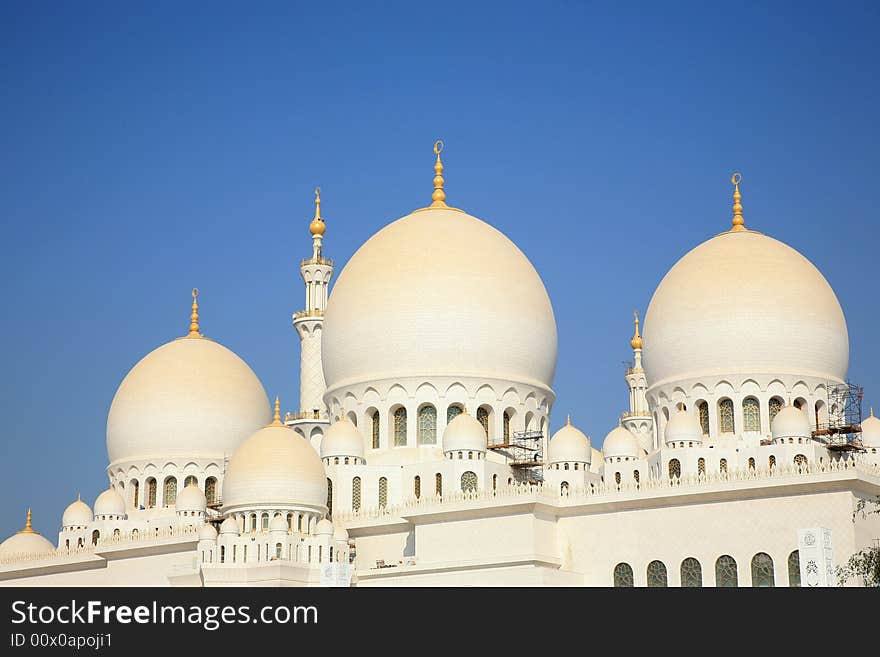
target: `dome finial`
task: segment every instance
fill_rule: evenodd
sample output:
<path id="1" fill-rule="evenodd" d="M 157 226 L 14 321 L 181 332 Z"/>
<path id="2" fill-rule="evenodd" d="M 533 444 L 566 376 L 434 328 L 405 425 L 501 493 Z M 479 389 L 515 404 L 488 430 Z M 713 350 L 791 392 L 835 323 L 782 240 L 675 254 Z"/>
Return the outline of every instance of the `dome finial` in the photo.
<path id="1" fill-rule="evenodd" d="M 435 172 L 435 176 L 433 181 L 434 185 L 434 191 L 432 195 L 432 203 L 430 207 L 438 207 L 443 208 L 448 207 L 445 202 L 445 193 L 443 188 L 445 181 L 442 175 L 443 167 L 440 155 L 444 147 L 442 140 L 437 140 L 434 144 L 433 150 L 437 157 L 434 168 Z"/>
<path id="2" fill-rule="evenodd" d="M 193 301 L 192 303 L 191 322 L 188 337 L 203 337 L 200 331 L 197 299 L 199 292 L 199 288 L 193 288 L 191 293 Z"/>
<path id="3" fill-rule="evenodd" d="M 870 417 L 874 417 L 874 413 L 872 405 L 870 408 Z"/>
<path id="4" fill-rule="evenodd" d="M 571 426 L 571 416 L 569 413 L 567 416 L 567 426 Z"/>
<path id="5" fill-rule="evenodd" d="M 320 213 L 320 205 L 321 201 L 320 196 L 320 187 L 315 186 L 315 215 L 310 225 L 310 233 L 314 236 L 323 235 L 326 228 L 324 221 Z"/>
<path id="6" fill-rule="evenodd" d="M 640 335 L 639 328 L 639 319 L 638 312 L 634 310 L 634 317 L 635 331 L 633 336 L 631 340 L 631 345 L 633 349 L 642 349 L 642 339 Z"/>
<path id="7" fill-rule="evenodd" d="M 32 513 L 31 508 L 28 508 L 26 519 L 26 523 L 24 529 L 16 533 L 23 534 L 30 534 L 37 533 L 32 527 Z"/>
<path id="8" fill-rule="evenodd" d="M 276 396 L 274 407 L 274 412 L 273 421 L 270 426 L 282 426 L 280 415 L 280 401 L 278 396 Z"/>
<path id="9" fill-rule="evenodd" d="M 734 184 L 735 188 L 733 196 L 734 201 L 733 208 L 734 214 L 732 222 L 732 231 L 746 231 L 744 219 L 742 214 L 741 195 L 739 187 L 742 177 L 740 173 L 736 172 L 731 177 L 731 183 Z"/>

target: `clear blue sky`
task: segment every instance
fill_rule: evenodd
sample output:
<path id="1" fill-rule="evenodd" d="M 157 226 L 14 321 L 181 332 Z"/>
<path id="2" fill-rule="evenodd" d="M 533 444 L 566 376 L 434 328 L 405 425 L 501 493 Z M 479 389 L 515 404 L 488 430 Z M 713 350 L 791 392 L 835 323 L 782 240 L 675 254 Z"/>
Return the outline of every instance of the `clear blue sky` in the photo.
<path id="1" fill-rule="evenodd" d="M 341 264 L 382 225 L 427 203 L 431 193 L 433 139 L 444 138 L 448 201 L 497 226 L 521 247 L 541 274 L 552 299 L 560 332 L 553 430 L 568 414 L 599 443 L 627 402 L 622 362 L 630 358 L 631 310 L 644 309 L 663 274 L 688 249 L 729 226 L 732 170 L 742 170 L 746 224 L 789 243 L 817 264 L 838 294 L 850 326 L 851 378 L 866 387 L 866 401 L 880 406 L 876 324 L 876 247 L 880 4 L 869 3 L 531 3 L 356 3 L 120 3 L 4 2 L 0 9 L 0 200 L 3 322 L 0 326 L 2 448 L 0 471 L 0 539 L 21 527 L 28 504 L 34 507 L 36 527 L 54 540 L 63 508 L 80 491 L 89 504 L 106 485 L 105 420 L 115 389 L 130 367 L 151 349 L 187 331 L 191 287 L 201 287 L 203 331 L 241 355 L 288 410 L 297 407 L 299 346 L 289 317 L 303 302 L 297 261 L 308 254 L 313 186 L 321 184 L 327 221 L 326 254 Z"/>

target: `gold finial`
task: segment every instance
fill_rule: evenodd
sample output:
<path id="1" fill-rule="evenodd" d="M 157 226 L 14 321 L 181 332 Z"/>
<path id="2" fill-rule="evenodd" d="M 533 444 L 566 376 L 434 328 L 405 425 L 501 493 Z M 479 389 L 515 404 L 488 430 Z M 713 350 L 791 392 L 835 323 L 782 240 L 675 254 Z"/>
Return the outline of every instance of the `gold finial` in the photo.
<path id="1" fill-rule="evenodd" d="M 741 194 L 739 190 L 739 185 L 742 178 L 741 174 L 737 172 L 731 176 L 731 182 L 736 187 L 733 195 L 734 203 L 733 208 L 734 214 L 732 222 L 732 231 L 742 231 L 746 230 L 743 215 L 742 216 Z"/>
<path id="2" fill-rule="evenodd" d="M 81 496 L 80 492 L 78 492 L 78 496 L 77 501 L 81 501 Z"/>
<path id="3" fill-rule="evenodd" d="M 571 416 L 569 413 L 567 416 L 567 426 L 571 426 Z"/>
<path id="4" fill-rule="evenodd" d="M 273 421 L 270 426 L 284 426 L 281 421 L 280 414 L 280 401 L 278 396 L 276 396 L 274 407 L 274 412 Z"/>
<path id="5" fill-rule="evenodd" d="M 642 339 L 639 332 L 639 321 L 638 312 L 634 310 L 634 315 L 635 331 L 633 336 L 631 340 L 631 345 L 634 350 L 638 349 L 642 349 Z"/>
<path id="6" fill-rule="evenodd" d="M 320 187 L 315 187 L 315 215 L 309 227 L 311 235 L 315 236 L 324 234 L 326 227 L 323 219 L 320 214 Z"/>
<path id="7" fill-rule="evenodd" d="M 187 337 L 203 337 L 200 331 L 197 299 L 199 292 L 199 288 L 193 288 L 191 293 L 193 301 L 192 303 L 191 322 L 189 329 L 189 333 Z"/>
<path id="8" fill-rule="evenodd" d="M 870 417 L 874 417 L 874 414 L 873 407 L 870 407 Z"/>
<path id="9" fill-rule="evenodd" d="M 435 176 L 433 181 L 434 185 L 434 191 L 432 195 L 432 203 L 430 207 L 437 207 L 444 208 L 448 207 L 445 202 L 445 193 L 443 188 L 445 180 L 442 175 L 443 167 L 440 155 L 444 147 L 442 140 L 437 140 L 434 144 L 433 150 L 437 157 L 434 168 L 435 172 Z"/>
<path id="10" fill-rule="evenodd" d="M 32 529 L 32 512 L 30 508 L 28 508 L 26 519 L 26 523 L 24 529 L 16 533 L 23 534 L 32 534 L 39 533 Z"/>

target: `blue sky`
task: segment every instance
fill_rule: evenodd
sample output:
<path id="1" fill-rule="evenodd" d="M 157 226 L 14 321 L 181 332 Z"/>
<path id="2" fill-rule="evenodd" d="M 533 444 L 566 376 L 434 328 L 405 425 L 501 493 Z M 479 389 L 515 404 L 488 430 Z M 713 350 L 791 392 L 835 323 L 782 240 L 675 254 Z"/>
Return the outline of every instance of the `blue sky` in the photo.
<path id="1" fill-rule="evenodd" d="M 729 226 L 732 170 L 741 170 L 746 225 L 783 240 L 812 259 L 837 292 L 850 326 L 850 379 L 866 387 L 866 402 L 880 405 L 875 306 L 878 103 L 880 9 L 876 3 L 382 3 L 89 3 L 43 2 L 0 4 L 0 262 L 4 307 L 0 333 L 2 436 L 0 538 L 20 528 L 30 504 L 37 528 L 54 539 L 64 506 L 80 492 L 89 504 L 106 485 L 105 421 L 115 389 L 131 366 L 153 348 L 187 331 L 191 287 L 200 286 L 203 331 L 240 354 L 287 409 L 297 408 L 299 347 L 289 316 L 303 303 L 297 261 L 311 252 L 307 229 L 315 184 L 320 184 L 327 230 L 325 253 L 342 264 L 374 231 L 430 200 L 434 138 L 444 138 L 447 200 L 498 227 L 520 246 L 542 275 L 555 309 L 560 338 L 553 429 L 569 414 L 598 444 L 628 400 L 623 377 L 633 309 L 643 311 L 663 273 L 687 250 Z"/>

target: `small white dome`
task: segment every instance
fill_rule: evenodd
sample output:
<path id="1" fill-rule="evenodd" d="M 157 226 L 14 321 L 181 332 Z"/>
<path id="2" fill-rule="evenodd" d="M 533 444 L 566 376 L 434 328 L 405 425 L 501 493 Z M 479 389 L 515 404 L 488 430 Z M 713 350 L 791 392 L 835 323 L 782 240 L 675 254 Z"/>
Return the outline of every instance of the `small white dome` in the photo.
<path id="1" fill-rule="evenodd" d="M 548 463 L 575 462 L 591 464 L 592 456 L 592 450 L 589 438 L 577 428 L 571 425 L 570 422 L 557 431 L 549 441 L 548 450 Z"/>
<path id="2" fill-rule="evenodd" d="M 335 529 L 333 536 L 335 541 L 346 542 L 349 540 L 349 535 L 347 531 L 344 527 L 340 526 Z"/>
<path id="3" fill-rule="evenodd" d="M 269 531 L 278 531 L 287 532 L 289 528 L 286 520 L 283 515 L 275 515 L 270 522 L 269 527 Z"/>
<path id="4" fill-rule="evenodd" d="M 111 487 L 101 493 L 96 500 L 94 506 L 94 512 L 95 516 L 113 515 L 118 516 L 125 515 L 125 504 L 123 498 L 115 489 Z"/>
<path id="5" fill-rule="evenodd" d="M 634 434 L 622 426 L 618 426 L 606 435 L 602 445 L 602 451 L 605 458 L 620 457 L 633 457 L 638 458 L 642 452 L 637 438 Z"/>
<path id="6" fill-rule="evenodd" d="M 326 518 L 324 518 L 318 522 L 316 528 L 316 535 L 325 535 L 332 536 L 334 533 L 334 527 L 332 522 Z"/>
<path id="7" fill-rule="evenodd" d="M 703 435 L 700 423 L 696 416 L 692 413 L 682 409 L 674 412 L 667 423 L 664 434 L 666 444 L 678 442 L 690 442 L 701 443 Z"/>
<path id="8" fill-rule="evenodd" d="M 218 533 L 216 529 L 212 523 L 206 523 L 199 529 L 199 540 L 208 540 L 212 541 L 216 540 Z"/>
<path id="9" fill-rule="evenodd" d="M 487 448 L 487 436 L 483 425 L 473 416 L 465 412 L 461 412 L 447 425 L 442 437 L 443 452 L 472 451 L 485 452 Z"/>
<path id="10" fill-rule="evenodd" d="M 364 448 L 363 439 L 358 429 L 346 416 L 332 424 L 327 430 L 320 443 L 321 458 L 336 457 L 349 457 L 364 458 Z"/>
<path id="11" fill-rule="evenodd" d="M 870 447 L 880 447 L 880 419 L 876 418 L 873 413 L 872 408 L 870 414 L 861 424 L 861 442 L 863 446 Z"/>
<path id="12" fill-rule="evenodd" d="M 239 533 L 238 524 L 233 516 L 229 516 L 221 523 L 220 530 L 219 534 L 231 534 L 238 535 Z"/>
<path id="13" fill-rule="evenodd" d="M 310 444 L 288 427 L 279 423 L 262 428 L 246 440 L 232 455 L 222 486 L 224 509 L 263 507 L 271 505 L 277 508 L 305 507 L 311 510 L 325 510 L 327 498 L 327 479 L 322 461 Z"/>
<path id="14" fill-rule="evenodd" d="M 175 507 L 178 512 L 187 511 L 192 511 L 205 512 L 207 505 L 206 496 L 196 483 L 189 483 L 177 496 L 175 503 Z"/>
<path id="15" fill-rule="evenodd" d="M 85 503 L 83 503 L 78 495 L 78 499 L 69 505 L 65 510 L 62 517 L 62 527 L 83 526 L 89 525 L 93 520 L 93 516 L 91 508 Z"/>
<path id="16" fill-rule="evenodd" d="M 793 437 L 797 438 L 810 437 L 812 432 L 809 418 L 804 411 L 792 405 L 787 405 L 779 410 L 771 423 L 771 432 L 773 439 Z"/>

